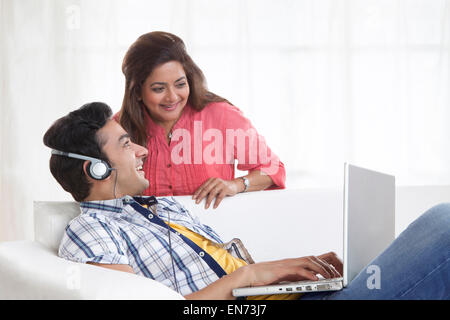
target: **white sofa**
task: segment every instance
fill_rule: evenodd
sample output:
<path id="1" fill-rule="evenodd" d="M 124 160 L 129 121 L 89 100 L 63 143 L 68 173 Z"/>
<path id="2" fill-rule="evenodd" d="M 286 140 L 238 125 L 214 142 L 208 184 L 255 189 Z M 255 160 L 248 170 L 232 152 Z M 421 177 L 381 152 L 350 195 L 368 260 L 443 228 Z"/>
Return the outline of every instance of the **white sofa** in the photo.
<path id="1" fill-rule="evenodd" d="M 342 256 L 342 202 L 343 198 L 341 189 L 299 189 L 255 192 L 240 194 L 232 198 L 226 198 L 217 209 L 203 210 L 203 204 L 197 205 L 188 197 L 176 197 L 185 207 L 199 216 L 202 222 L 211 226 L 220 234 L 225 241 L 235 237 L 241 238 L 254 259 L 258 261 L 323 253 L 332 250 Z M 17 241 L 0 243 L 0 299 L 184 299 L 179 294 L 157 282 L 140 276 L 67 261 L 57 256 L 57 249 L 65 226 L 69 220 L 79 214 L 78 204 L 74 202 L 61 202 L 35 201 L 34 206 L 35 241 Z M 399 187 L 396 192 L 396 234 L 400 233 L 411 222 L 427 209 L 436 204 L 450 200 L 450 186 L 438 186 L 434 187 Z"/>

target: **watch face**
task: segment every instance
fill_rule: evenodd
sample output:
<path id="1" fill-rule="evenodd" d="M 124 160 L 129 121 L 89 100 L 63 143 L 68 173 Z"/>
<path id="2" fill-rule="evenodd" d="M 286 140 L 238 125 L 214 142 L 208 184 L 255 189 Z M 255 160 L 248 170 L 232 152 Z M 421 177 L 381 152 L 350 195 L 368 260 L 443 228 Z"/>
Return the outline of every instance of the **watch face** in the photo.
<path id="1" fill-rule="evenodd" d="M 250 184 L 248 179 L 244 177 L 242 178 L 245 186 L 244 192 L 247 191 L 248 187 L 249 189 L 249 184 Z"/>

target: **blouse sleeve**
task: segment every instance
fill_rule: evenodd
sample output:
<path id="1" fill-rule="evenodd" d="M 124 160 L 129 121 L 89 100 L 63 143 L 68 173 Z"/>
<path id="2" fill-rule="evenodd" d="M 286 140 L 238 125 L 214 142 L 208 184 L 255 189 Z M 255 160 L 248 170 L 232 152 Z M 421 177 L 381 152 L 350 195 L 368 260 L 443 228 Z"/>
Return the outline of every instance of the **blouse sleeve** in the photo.
<path id="1" fill-rule="evenodd" d="M 267 189 L 281 189 L 285 188 L 286 175 L 284 165 L 279 158 L 267 145 L 264 137 L 258 133 L 251 123 L 237 107 L 227 104 L 225 119 L 224 123 L 225 129 L 227 154 L 232 153 L 233 159 L 238 161 L 237 170 L 249 171 L 260 170 L 272 178 L 273 185 Z"/>

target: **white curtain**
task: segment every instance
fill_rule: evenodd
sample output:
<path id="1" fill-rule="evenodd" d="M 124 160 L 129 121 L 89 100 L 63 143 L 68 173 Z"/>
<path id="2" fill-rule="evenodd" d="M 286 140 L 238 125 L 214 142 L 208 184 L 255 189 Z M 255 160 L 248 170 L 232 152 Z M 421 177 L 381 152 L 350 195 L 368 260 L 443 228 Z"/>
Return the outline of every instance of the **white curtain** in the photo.
<path id="1" fill-rule="evenodd" d="M 42 144 L 42 136 L 53 121 L 87 102 L 102 101 L 119 111 L 124 85 L 121 64 L 126 49 L 140 35 L 149 31 L 162 30 L 177 34 L 184 40 L 191 55 L 206 75 L 210 90 L 225 97 L 244 111 L 287 167 L 287 188 L 341 185 L 344 161 L 394 174 L 398 185 L 450 184 L 450 131 L 448 123 L 450 119 L 450 0 L 172 0 L 161 1 L 77 0 L 0 0 L 0 104 L 1 108 L 0 151 L 0 241 L 33 238 L 32 200 L 72 200 L 52 178 L 48 169 L 49 150 Z"/>

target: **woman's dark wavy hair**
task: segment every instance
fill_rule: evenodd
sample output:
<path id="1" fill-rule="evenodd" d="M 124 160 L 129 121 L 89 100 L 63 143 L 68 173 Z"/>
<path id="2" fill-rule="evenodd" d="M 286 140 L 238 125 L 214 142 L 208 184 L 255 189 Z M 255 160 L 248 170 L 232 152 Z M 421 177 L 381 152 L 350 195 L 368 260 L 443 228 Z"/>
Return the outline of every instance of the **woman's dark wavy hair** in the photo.
<path id="1" fill-rule="evenodd" d="M 108 161 L 106 155 L 101 151 L 105 141 L 101 141 L 96 133 L 101 129 L 112 116 L 112 109 L 107 105 L 100 102 L 93 102 L 84 105 L 80 108 L 57 120 L 53 124 L 47 131 L 43 137 L 43 141 L 46 146 L 50 148 L 65 152 L 75 153 Z M 80 202 L 87 198 L 90 193 L 91 185 L 86 176 L 83 169 L 84 160 L 75 159 L 57 155 L 52 155 L 50 159 L 50 170 L 53 176 L 63 188 L 67 192 L 71 193 L 73 197 L 76 201 Z"/>
<path id="2" fill-rule="evenodd" d="M 186 75 L 190 90 L 188 102 L 194 109 L 200 111 L 209 103 L 214 102 L 229 102 L 225 99 L 213 93 L 208 91 L 204 74 L 187 53 L 184 42 L 177 36 L 167 32 L 155 31 L 140 36 L 129 48 L 124 58 L 122 66 L 122 71 L 125 76 L 125 91 L 121 109 L 119 113 L 119 121 L 122 126 L 131 136 L 132 141 L 145 147 L 147 140 L 147 130 L 144 116 L 146 111 L 146 107 L 140 99 L 141 95 L 142 85 L 156 66 L 172 61 L 177 61 L 182 65 Z"/>

